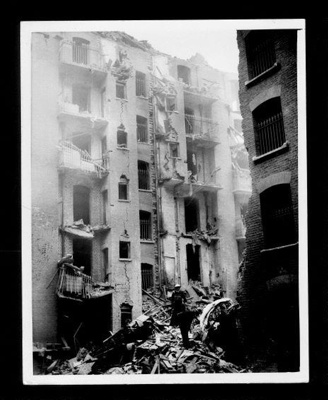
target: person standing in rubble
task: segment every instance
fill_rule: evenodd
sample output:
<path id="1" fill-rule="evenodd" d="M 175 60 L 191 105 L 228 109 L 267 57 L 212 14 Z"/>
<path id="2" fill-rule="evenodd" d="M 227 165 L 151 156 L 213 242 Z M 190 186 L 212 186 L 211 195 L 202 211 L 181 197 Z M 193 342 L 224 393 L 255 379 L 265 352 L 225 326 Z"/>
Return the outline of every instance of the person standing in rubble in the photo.
<path id="1" fill-rule="evenodd" d="M 181 289 L 181 285 L 180 284 L 176 284 L 171 299 L 172 311 L 170 325 L 176 327 L 179 323 L 178 318 L 178 314 L 186 310 L 186 296 L 184 292 L 179 289 Z"/>
<path id="2" fill-rule="evenodd" d="M 190 347 L 189 337 L 189 333 L 193 320 L 200 315 L 202 311 L 201 310 L 196 308 L 197 309 L 187 310 L 183 311 L 178 314 L 178 317 L 179 325 L 182 337 L 183 343 L 184 348 L 187 349 Z"/>

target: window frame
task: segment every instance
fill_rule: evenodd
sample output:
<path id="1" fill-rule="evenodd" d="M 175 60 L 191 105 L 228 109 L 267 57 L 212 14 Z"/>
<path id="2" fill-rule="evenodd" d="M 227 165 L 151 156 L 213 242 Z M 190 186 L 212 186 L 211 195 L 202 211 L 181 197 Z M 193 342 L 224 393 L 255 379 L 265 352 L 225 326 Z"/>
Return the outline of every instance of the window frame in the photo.
<path id="1" fill-rule="evenodd" d="M 116 83 L 116 89 L 115 94 L 117 99 L 123 100 L 127 100 L 127 93 L 126 82 L 117 80 Z M 124 88 L 123 89 L 123 97 L 119 97 L 118 94 L 118 87 Z"/>
<path id="2" fill-rule="evenodd" d="M 138 97 L 142 97 L 146 98 L 147 96 L 147 91 L 146 74 L 140 71 L 136 71 L 135 79 L 136 81 L 136 96 Z"/>
<path id="3" fill-rule="evenodd" d="M 131 242 L 129 241 L 124 241 L 120 240 L 119 243 L 119 259 L 122 260 L 130 260 L 131 258 Z M 122 248 L 123 245 L 127 245 L 127 257 L 124 257 L 124 254 L 122 254 L 123 249 Z"/>

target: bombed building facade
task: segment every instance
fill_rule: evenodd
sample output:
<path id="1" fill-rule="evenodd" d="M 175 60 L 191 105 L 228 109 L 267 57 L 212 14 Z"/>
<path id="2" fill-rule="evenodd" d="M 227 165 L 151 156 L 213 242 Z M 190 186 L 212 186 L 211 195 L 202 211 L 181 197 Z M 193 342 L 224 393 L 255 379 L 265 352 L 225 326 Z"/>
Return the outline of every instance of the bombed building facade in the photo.
<path id="1" fill-rule="evenodd" d="M 241 284 L 239 292 L 239 300 L 243 308 L 243 318 L 250 349 L 277 364 L 280 371 L 297 371 L 299 366 L 298 273 L 298 124 L 297 101 L 297 30 L 256 30 L 254 31 L 238 31 L 240 99 L 243 131 L 245 138 L 245 145 L 249 153 L 249 163 L 252 180 L 252 195 L 249 201 L 246 219 L 247 232 L 246 239 L 246 257 L 241 270 Z"/>
<path id="2" fill-rule="evenodd" d="M 189 281 L 200 281 L 205 288 L 217 283 L 223 296 L 236 299 L 238 269 L 245 246 L 245 215 L 251 187 L 247 153 L 244 148 L 238 94 L 238 80 L 236 75 L 215 70 L 198 54 L 186 61 L 156 51 L 147 43 L 118 32 L 94 33 L 34 33 L 32 39 L 32 238 L 33 340 L 37 342 L 55 341 L 67 329 L 76 333 L 79 329 L 99 333 L 119 330 L 126 322 L 142 315 L 142 293 L 149 288 L 172 289 L 177 282 L 186 287 Z M 72 267 L 66 269 L 63 256 Z M 86 299 L 89 305 L 86 309 L 82 307 Z"/>

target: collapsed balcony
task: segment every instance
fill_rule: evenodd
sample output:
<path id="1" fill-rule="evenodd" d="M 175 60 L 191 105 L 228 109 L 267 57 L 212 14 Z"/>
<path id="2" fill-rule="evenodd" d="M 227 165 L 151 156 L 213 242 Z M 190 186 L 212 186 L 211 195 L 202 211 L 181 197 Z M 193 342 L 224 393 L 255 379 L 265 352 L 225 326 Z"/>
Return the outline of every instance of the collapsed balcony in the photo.
<path id="1" fill-rule="evenodd" d="M 88 75 L 92 74 L 92 78 L 98 80 L 105 78 L 107 74 L 107 66 L 100 51 L 96 48 L 91 46 L 88 41 L 81 39 L 71 41 L 67 40 L 63 40 L 60 45 L 59 54 L 60 65 L 62 72 L 77 73 Z"/>
<path id="2" fill-rule="evenodd" d="M 62 141 L 59 145 L 59 169 L 69 169 L 79 171 L 84 173 L 93 175 L 99 178 L 103 178 L 103 177 L 108 175 L 109 172 L 108 169 L 91 159 L 91 158 L 87 151 L 82 150 L 69 141 Z"/>
<path id="3" fill-rule="evenodd" d="M 99 129 L 104 127 L 109 123 L 106 119 L 97 115 L 93 113 L 88 109 L 82 108 L 79 104 L 75 104 L 67 101 L 60 101 L 59 104 L 58 117 L 60 121 L 67 122 L 77 120 L 81 123 L 81 127 L 89 129 Z"/>
<path id="4" fill-rule="evenodd" d="M 185 125 L 186 137 L 188 141 L 192 142 L 198 147 L 211 148 L 219 143 L 218 138 L 218 123 L 211 119 L 202 117 L 197 117 L 191 114 L 185 114 Z"/>

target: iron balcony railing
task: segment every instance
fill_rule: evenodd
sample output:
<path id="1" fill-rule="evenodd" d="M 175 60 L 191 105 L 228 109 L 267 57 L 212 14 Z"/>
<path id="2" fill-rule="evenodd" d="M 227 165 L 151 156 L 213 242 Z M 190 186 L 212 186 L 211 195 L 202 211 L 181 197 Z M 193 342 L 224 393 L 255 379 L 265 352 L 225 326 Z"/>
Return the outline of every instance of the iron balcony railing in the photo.
<path id="1" fill-rule="evenodd" d="M 104 168 L 104 167 L 93 160 L 91 158 L 87 151 L 82 150 L 69 141 L 63 141 L 59 144 L 60 156 L 59 166 L 68 168 L 77 169 L 87 173 L 96 173 L 99 178 L 108 173 L 108 169 Z"/>
<path id="2" fill-rule="evenodd" d="M 261 155 L 267 153 L 280 147 L 284 144 L 285 140 L 285 135 L 282 111 L 276 114 L 257 123 L 256 126 L 257 148 L 258 152 L 257 155 Z"/>
<path id="3" fill-rule="evenodd" d="M 60 61 L 64 63 L 78 65 L 106 72 L 106 68 L 104 60 L 99 50 L 87 44 L 78 44 L 73 41 L 63 40 L 61 43 L 59 53 Z"/>
<path id="4" fill-rule="evenodd" d="M 57 295 L 61 297 L 65 297 L 77 299 L 86 299 L 91 297 L 90 295 L 92 291 L 93 286 L 93 282 L 91 277 L 87 275 L 82 273 L 79 268 L 70 264 L 63 264 L 59 270 L 59 277 L 56 291 Z"/>
<path id="5" fill-rule="evenodd" d="M 187 135 L 193 136 L 207 140 L 216 140 L 218 131 L 218 123 L 208 118 L 200 117 L 196 117 L 193 115 L 185 114 L 185 130 Z"/>

